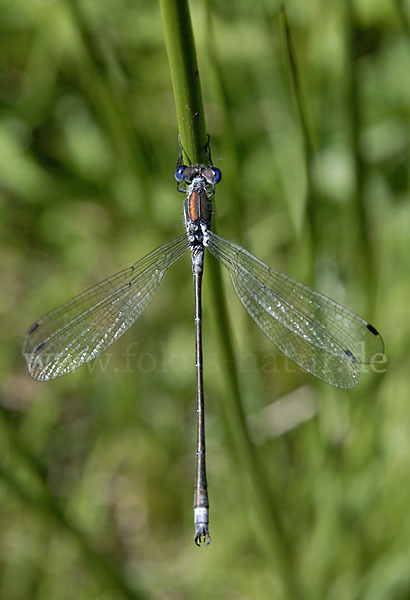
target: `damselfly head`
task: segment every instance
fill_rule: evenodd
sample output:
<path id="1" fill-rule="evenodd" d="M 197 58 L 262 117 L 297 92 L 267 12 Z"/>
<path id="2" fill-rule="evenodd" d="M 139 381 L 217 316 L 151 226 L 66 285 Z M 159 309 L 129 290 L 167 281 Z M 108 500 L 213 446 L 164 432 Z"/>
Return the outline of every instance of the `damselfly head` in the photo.
<path id="1" fill-rule="evenodd" d="M 202 165 L 195 165 L 189 166 L 183 165 L 179 165 L 175 171 L 175 178 L 178 182 L 191 183 L 194 178 L 200 176 L 204 177 L 209 184 L 214 185 L 220 182 L 222 177 L 222 173 L 218 168 L 214 167 L 206 167 Z"/>

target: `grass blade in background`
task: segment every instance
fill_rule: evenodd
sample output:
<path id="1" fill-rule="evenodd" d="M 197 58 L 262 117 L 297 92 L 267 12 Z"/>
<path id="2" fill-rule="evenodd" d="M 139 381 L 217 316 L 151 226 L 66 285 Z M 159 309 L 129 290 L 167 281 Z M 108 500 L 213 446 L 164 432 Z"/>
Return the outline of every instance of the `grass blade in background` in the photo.
<path id="1" fill-rule="evenodd" d="M 361 92 L 362 84 L 359 69 L 359 56 L 360 34 L 356 21 L 355 9 L 353 0 L 348 0 L 346 4 L 347 50 L 347 88 L 351 146 L 351 153 L 353 161 L 354 190 L 353 205 L 354 216 L 357 224 L 358 248 L 358 255 L 361 259 L 356 266 L 359 276 L 364 282 L 364 287 L 368 291 L 366 315 L 373 316 L 377 285 L 372 233 L 371 233 L 366 202 L 367 166 L 361 148 L 361 138 L 363 130 L 362 104 L 363 100 Z"/>
<path id="2" fill-rule="evenodd" d="M 280 19 L 282 24 L 285 46 L 293 87 L 301 133 L 306 176 L 306 193 L 305 208 L 309 230 L 309 238 L 312 249 L 311 270 L 311 282 L 314 283 L 315 279 L 315 262 L 317 254 L 317 245 L 320 238 L 317 226 L 317 213 L 319 209 L 318 192 L 315 186 L 313 174 L 315 155 L 313 143 L 309 129 L 306 109 L 303 96 L 301 80 L 295 51 L 290 28 L 285 7 L 283 4 L 280 10 Z"/>

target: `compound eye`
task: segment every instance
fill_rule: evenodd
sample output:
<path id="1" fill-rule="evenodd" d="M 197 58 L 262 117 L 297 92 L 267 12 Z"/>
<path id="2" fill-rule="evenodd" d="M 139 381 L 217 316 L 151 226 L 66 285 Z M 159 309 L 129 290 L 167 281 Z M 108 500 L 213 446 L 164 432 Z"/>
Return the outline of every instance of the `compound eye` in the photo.
<path id="1" fill-rule="evenodd" d="M 183 181 L 184 173 L 187 167 L 184 165 L 180 165 L 182 166 L 178 166 L 175 171 L 175 178 L 178 182 L 182 182 Z"/>
<path id="2" fill-rule="evenodd" d="M 216 184 L 220 182 L 222 177 L 222 173 L 221 172 L 218 168 L 214 167 L 212 168 L 214 175 L 214 184 Z"/>

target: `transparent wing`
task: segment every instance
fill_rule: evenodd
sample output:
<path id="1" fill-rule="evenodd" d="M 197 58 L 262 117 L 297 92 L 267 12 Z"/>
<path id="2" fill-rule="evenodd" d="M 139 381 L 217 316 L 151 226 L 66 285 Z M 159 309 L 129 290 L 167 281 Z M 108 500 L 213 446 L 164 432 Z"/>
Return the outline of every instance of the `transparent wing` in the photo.
<path id="1" fill-rule="evenodd" d="M 369 363 L 374 355 L 383 352 L 384 348 L 382 338 L 375 328 L 366 321 L 349 310 L 320 293 L 287 276 L 268 266 L 241 247 L 211 232 L 209 236 L 208 249 L 227 268 L 238 297 L 248 312 L 269 339 L 288 357 L 309 373 L 336 387 L 349 388 L 357 385 L 360 374 L 360 363 Z"/>
<path id="2" fill-rule="evenodd" d="M 185 234 L 157 248 L 132 266 L 112 276 L 82 293 L 36 322 L 28 331 L 23 343 L 23 353 L 26 359 L 30 374 L 34 379 L 42 381 L 53 379 L 68 373 L 90 361 L 104 351 L 115 341 L 126 332 L 152 300 L 159 288 L 168 268 L 182 256 L 188 248 L 186 235 Z"/>

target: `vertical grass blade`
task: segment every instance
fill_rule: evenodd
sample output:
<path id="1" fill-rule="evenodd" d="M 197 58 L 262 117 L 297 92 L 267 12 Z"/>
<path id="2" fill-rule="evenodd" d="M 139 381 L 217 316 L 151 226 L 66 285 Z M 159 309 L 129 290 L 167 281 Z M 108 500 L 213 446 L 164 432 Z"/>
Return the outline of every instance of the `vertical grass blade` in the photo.
<path id="1" fill-rule="evenodd" d="M 194 164 L 206 163 L 207 157 L 205 150 L 207 140 L 205 125 L 205 120 L 200 81 L 189 11 L 186 0 L 160 0 L 168 56 L 176 109 L 178 126 L 181 143 L 185 153 Z"/>
<path id="2" fill-rule="evenodd" d="M 301 129 L 301 133 L 303 145 L 303 153 L 305 165 L 307 186 L 306 195 L 306 210 L 307 220 L 310 232 L 310 240 L 313 252 L 312 266 L 314 263 L 318 238 L 319 240 L 316 222 L 317 206 L 318 195 L 314 183 L 313 177 L 314 157 L 314 147 L 309 128 L 307 114 L 302 91 L 301 80 L 295 51 L 290 28 L 285 8 L 282 4 L 280 11 L 280 18 L 284 36 L 286 52 L 288 59 L 296 103 L 297 111 Z M 313 272 L 312 273 L 312 279 L 314 279 Z"/>
<path id="3" fill-rule="evenodd" d="M 212 312 L 216 321 L 216 328 L 225 378 L 225 390 L 221 391 L 221 403 L 233 449 L 240 468 L 246 478 L 256 515 L 259 521 L 259 533 L 266 556 L 278 575 L 286 598 L 293 599 L 302 598 L 294 571 L 291 565 L 291 554 L 287 538 L 284 533 L 280 517 L 280 512 L 268 490 L 265 477 L 259 465 L 253 444 L 251 443 L 242 406 L 237 366 L 229 323 L 219 264 L 216 260 L 209 260 L 211 275 Z M 207 161 L 205 150 L 206 138 L 205 121 L 197 63 L 188 5 L 185 0 L 161 0 L 161 6 L 179 129 L 181 142 L 185 151 L 193 162 Z"/>

